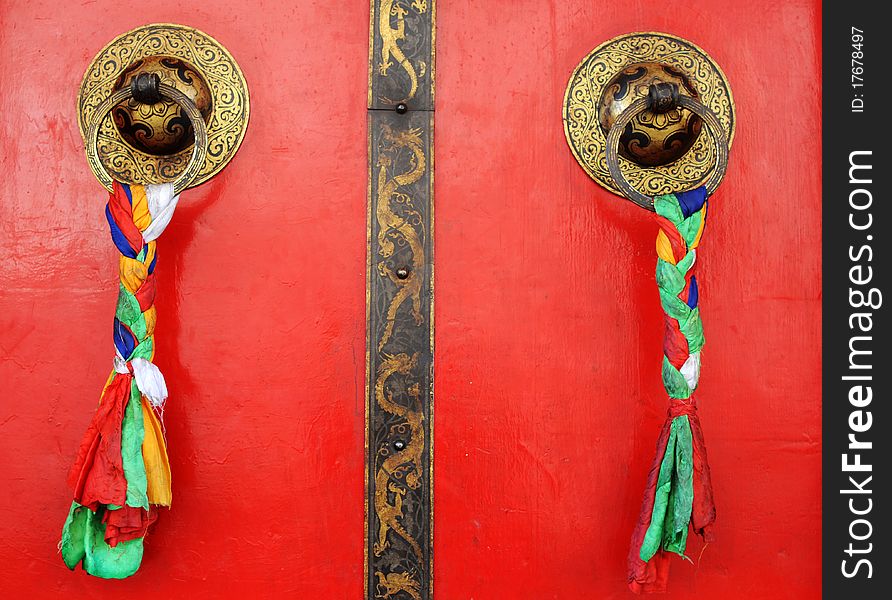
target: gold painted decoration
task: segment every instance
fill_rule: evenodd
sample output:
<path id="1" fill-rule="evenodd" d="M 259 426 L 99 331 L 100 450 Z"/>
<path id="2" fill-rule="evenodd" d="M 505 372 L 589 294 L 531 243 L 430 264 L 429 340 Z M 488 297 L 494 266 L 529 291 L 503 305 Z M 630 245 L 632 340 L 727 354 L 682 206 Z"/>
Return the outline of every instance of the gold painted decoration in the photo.
<path id="1" fill-rule="evenodd" d="M 78 97 L 79 128 L 84 139 L 98 107 L 116 91 L 128 86 L 136 75 L 142 73 L 157 74 L 162 82 L 185 94 L 196 106 L 204 118 L 207 132 L 207 155 L 190 187 L 204 182 L 220 171 L 235 154 L 245 134 L 250 110 L 247 84 L 239 66 L 225 48 L 207 34 L 192 28 L 173 24 L 153 24 L 139 27 L 116 38 L 98 53 L 86 71 Z M 115 180 L 144 184 L 174 181 L 186 167 L 192 155 L 194 129 L 182 107 L 167 99 L 155 104 L 140 104 L 131 98 L 118 104 L 102 122 L 97 137 L 98 153 L 105 169 Z M 90 167 L 100 181 L 104 181 L 96 165 Z"/>
<path id="2" fill-rule="evenodd" d="M 563 118 L 565 134 L 573 155 L 586 172 L 598 183 L 612 192 L 622 195 L 609 171 L 606 156 L 607 132 L 619 114 L 637 100 L 646 96 L 651 83 L 676 83 L 681 94 L 696 99 L 716 114 L 730 144 L 733 138 L 735 124 L 734 105 L 728 81 L 716 63 L 702 50 L 691 42 L 666 33 L 632 33 L 612 39 L 594 49 L 574 70 L 566 89 Z M 663 113 L 643 112 L 626 127 L 619 141 L 620 169 L 632 187 L 647 197 L 695 187 L 707 178 L 716 162 L 716 149 L 709 137 L 702 134 L 702 121 L 692 112 L 682 107 Z"/>
<path id="3" fill-rule="evenodd" d="M 656 166 L 668 164 L 682 157 L 695 143 L 701 131 L 702 121 L 696 114 L 680 107 L 674 107 L 664 112 L 644 111 L 634 118 L 621 134 L 619 145 L 620 155 L 642 166 Z M 669 66 L 656 63 L 636 63 L 623 69 L 608 83 L 603 92 L 598 116 L 602 131 L 606 136 L 621 114 L 632 105 L 635 99 L 647 96 L 650 85 L 659 82 L 674 84 L 685 94 L 695 98 L 699 98 L 699 93 L 685 74 Z"/>

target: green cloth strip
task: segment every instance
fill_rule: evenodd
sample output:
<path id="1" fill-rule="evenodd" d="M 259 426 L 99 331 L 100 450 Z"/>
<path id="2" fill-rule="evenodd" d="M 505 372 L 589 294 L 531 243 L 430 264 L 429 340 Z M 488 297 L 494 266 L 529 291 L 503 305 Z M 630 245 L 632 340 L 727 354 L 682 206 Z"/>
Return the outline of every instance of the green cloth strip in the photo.
<path id="1" fill-rule="evenodd" d="M 684 556 L 693 502 L 693 444 L 691 428 L 687 415 L 682 415 L 673 419 L 664 456 L 660 466 L 651 519 L 639 553 L 640 558 L 645 562 L 651 559 L 660 548 Z"/>
<path id="2" fill-rule="evenodd" d="M 119 290 L 118 301 L 116 307 L 116 316 L 119 320 L 130 328 L 138 340 L 142 340 L 146 338 L 146 322 L 137 298 L 126 289 L 123 284 L 119 284 Z"/>
<path id="3" fill-rule="evenodd" d="M 689 399 L 693 392 L 681 372 L 670 363 L 668 358 L 664 355 L 662 369 L 662 380 L 665 389 L 670 398 L 681 399 Z"/>
<path id="4" fill-rule="evenodd" d="M 121 445 L 123 468 L 127 483 L 126 496 L 126 505 L 133 507 L 141 507 L 148 511 L 149 507 L 147 496 L 147 479 L 142 450 L 145 432 L 144 427 L 144 419 L 141 406 L 142 396 L 137 386 L 135 378 L 131 382 L 131 391 L 130 398 L 125 409 L 122 425 L 122 441 Z"/>
<path id="5" fill-rule="evenodd" d="M 106 525 L 101 521 L 101 517 L 89 509 L 77 503 L 73 502 L 64 526 L 61 547 L 62 558 L 68 568 L 74 570 L 78 563 L 83 561 L 84 570 L 91 575 L 107 579 L 122 579 L 133 575 L 139 568 L 143 554 L 143 539 L 140 538 L 119 543 L 113 548 L 107 545 L 104 540 Z"/>

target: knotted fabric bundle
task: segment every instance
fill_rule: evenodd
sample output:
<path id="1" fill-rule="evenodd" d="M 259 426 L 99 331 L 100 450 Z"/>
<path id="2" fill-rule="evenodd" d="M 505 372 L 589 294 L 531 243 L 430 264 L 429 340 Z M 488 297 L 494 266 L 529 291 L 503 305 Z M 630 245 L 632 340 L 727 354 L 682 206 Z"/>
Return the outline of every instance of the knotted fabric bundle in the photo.
<path id="1" fill-rule="evenodd" d="M 693 394 L 700 376 L 700 352 L 704 344 L 703 329 L 698 306 L 698 289 L 693 270 L 705 223 L 707 204 L 706 188 L 702 187 L 692 191 L 654 197 L 656 218 L 660 228 L 656 244 L 658 256 L 656 278 L 666 322 L 662 378 L 671 405 L 657 444 L 657 453 L 648 478 L 639 520 L 633 534 L 629 558 L 629 587 L 636 593 L 664 592 L 667 586 L 670 552 L 684 557 L 689 525 L 708 543 L 713 539 L 711 528 L 716 516 L 705 445 Z"/>
<path id="2" fill-rule="evenodd" d="M 73 570 L 80 561 L 88 574 L 105 578 L 125 578 L 135 573 L 141 563 L 144 537 L 160 506 L 171 506 L 170 472 L 166 447 L 158 414 L 167 396 L 164 378 L 152 361 L 154 354 L 156 240 L 168 225 L 178 201 L 171 184 L 140 186 L 115 182 L 106 209 L 112 240 L 120 253 L 119 265 L 120 285 L 113 327 L 115 349 L 114 368 L 101 395 L 98 408 L 86 432 L 69 475 L 69 483 L 74 491 L 74 500 L 63 529 L 61 548 L 64 563 Z"/>

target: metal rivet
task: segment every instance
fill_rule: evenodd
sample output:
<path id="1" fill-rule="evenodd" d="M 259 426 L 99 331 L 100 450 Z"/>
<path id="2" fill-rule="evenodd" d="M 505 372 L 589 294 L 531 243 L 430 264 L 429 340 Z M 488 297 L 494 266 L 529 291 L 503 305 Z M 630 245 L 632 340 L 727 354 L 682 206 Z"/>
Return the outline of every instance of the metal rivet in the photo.
<path id="1" fill-rule="evenodd" d="M 401 440 L 398 440 L 393 443 L 394 448 L 399 451 L 405 448 L 405 442 Z"/>
<path id="2" fill-rule="evenodd" d="M 408 106 L 404 103 L 398 103 L 395 107 L 395 111 L 399 114 L 405 114 L 408 110 Z"/>
<path id="3" fill-rule="evenodd" d="M 396 274 L 397 278 L 403 280 L 407 279 L 409 275 L 409 269 L 405 267 L 401 267 L 397 269 Z"/>

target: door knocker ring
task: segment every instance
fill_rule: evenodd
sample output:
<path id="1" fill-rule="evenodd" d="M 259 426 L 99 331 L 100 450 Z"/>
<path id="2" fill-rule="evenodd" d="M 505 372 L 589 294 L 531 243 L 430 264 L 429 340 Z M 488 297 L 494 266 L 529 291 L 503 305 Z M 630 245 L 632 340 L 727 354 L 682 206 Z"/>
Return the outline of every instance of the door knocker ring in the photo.
<path id="1" fill-rule="evenodd" d="M 100 128 L 104 119 L 113 108 L 123 101 L 133 98 L 144 104 L 153 104 L 165 98 L 174 102 L 186 113 L 193 128 L 195 137 L 190 161 L 182 173 L 174 182 L 174 193 L 178 194 L 194 181 L 204 164 L 207 154 L 208 137 L 205 122 L 199 109 L 193 101 L 185 94 L 172 86 L 161 83 L 158 75 L 150 73 L 142 73 L 133 79 L 132 84 L 116 91 L 97 107 L 89 124 L 86 136 L 86 155 L 103 187 L 111 189 L 113 180 L 100 159 L 98 151 L 98 137 Z"/>
<path id="2" fill-rule="evenodd" d="M 606 149 L 606 159 L 609 172 L 620 191 L 634 203 L 652 212 L 654 211 L 654 199 L 643 194 L 634 188 L 622 173 L 619 162 L 619 150 L 620 138 L 628 125 L 644 111 L 663 112 L 679 107 L 690 110 L 702 119 L 714 142 L 716 153 L 716 160 L 710 176 L 703 184 L 710 195 L 715 191 L 726 173 L 729 155 L 729 145 L 722 126 L 714 112 L 692 97 L 678 93 L 677 85 L 665 83 L 655 83 L 650 86 L 648 95 L 635 101 L 619 115 L 607 134 Z"/>

